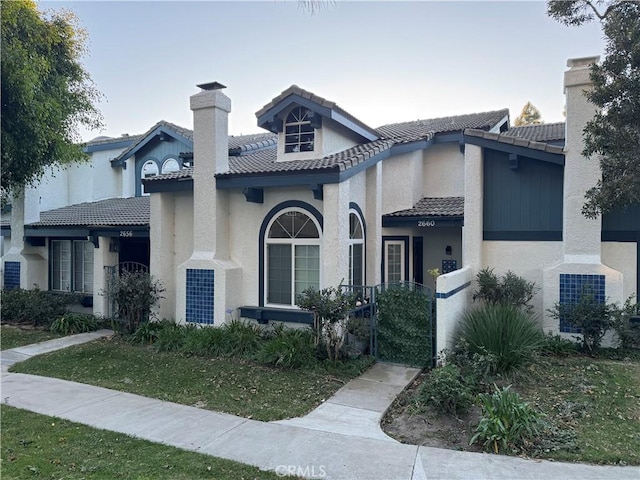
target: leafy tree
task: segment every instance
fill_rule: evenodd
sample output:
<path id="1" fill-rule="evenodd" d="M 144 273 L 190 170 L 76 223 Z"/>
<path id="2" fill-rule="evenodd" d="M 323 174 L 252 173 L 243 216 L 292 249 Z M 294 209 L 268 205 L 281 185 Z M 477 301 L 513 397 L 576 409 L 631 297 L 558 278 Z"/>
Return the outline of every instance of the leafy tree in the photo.
<path id="1" fill-rule="evenodd" d="M 46 15 L 37 10 L 35 2 L 31 0 L 3 1 L 1 11 L 1 124 L 2 162 L 1 185 L 3 192 L 19 189 L 36 181 L 42 176 L 48 166 L 63 166 L 86 158 L 79 140 L 77 127 L 99 128 L 102 124 L 102 118 L 95 105 L 100 96 L 80 61 L 85 52 L 85 32 L 77 26 L 76 17 L 69 11 L 52 12 Z"/>
<path id="2" fill-rule="evenodd" d="M 598 19 L 601 23 L 606 41 L 606 58 L 598 65 L 592 65 L 590 75 L 594 88 L 585 95 L 599 109 L 594 118 L 587 123 L 584 132 L 585 147 L 583 153 L 587 158 L 595 156 L 599 158 L 602 176 L 598 183 L 586 193 L 583 214 L 590 219 L 616 208 L 623 208 L 640 202 L 640 104 L 640 0 L 624 1 L 612 0 L 604 1 L 572 0 L 572 1 L 548 1 L 548 14 L 553 18 L 567 25 L 576 26 Z"/>
<path id="3" fill-rule="evenodd" d="M 531 102 L 527 102 L 523 108 L 519 116 L 515 119 L 514 124 L 515 126 L 536 125 L 543 123 L 540 112 Z"/>

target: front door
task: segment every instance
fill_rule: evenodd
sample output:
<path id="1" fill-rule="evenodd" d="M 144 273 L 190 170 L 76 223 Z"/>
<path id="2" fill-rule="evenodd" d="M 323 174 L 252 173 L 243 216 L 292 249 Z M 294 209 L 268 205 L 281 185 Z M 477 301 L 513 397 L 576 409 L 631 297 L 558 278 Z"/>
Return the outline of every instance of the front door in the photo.
<path id="1" fill-rule="evenodd" d="M 397 283 L 406 281 L 408 274 L 408 237 L 389 237 L 383 239 L 383 283 Z"/>

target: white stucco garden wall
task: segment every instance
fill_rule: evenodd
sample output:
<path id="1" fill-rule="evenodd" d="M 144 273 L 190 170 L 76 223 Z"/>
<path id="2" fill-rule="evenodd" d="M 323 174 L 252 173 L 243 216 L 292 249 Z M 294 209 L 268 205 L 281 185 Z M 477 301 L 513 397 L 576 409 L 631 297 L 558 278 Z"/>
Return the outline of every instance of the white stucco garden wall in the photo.
<path id="1" fill-rule="evenodd" d="M 437 298 L 436 301 L 437 317 L 436 338 L 436 352 L 439 353 L 444 349 L 449 349 L 453 347 L 454 343 L 453 335 L 457 326 L 471 303 L 472 299 L 473 285 L 472 280 L 474 276 L 472 270 L 468 267 L 463 268 L 438 277 L 436 293 Z"/>

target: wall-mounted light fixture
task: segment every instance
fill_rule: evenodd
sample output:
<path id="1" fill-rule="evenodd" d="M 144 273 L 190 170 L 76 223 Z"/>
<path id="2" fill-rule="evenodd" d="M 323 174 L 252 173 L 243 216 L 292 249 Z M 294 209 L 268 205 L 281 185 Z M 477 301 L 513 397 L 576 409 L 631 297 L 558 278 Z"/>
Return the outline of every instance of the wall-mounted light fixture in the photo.
<path id="1" fill-rule="evenodd" d="M 452 247 L 449 245 L 448 244 L 445 248 L 445 253 L 447 256 L 451 256 L 452 254 Z"/>

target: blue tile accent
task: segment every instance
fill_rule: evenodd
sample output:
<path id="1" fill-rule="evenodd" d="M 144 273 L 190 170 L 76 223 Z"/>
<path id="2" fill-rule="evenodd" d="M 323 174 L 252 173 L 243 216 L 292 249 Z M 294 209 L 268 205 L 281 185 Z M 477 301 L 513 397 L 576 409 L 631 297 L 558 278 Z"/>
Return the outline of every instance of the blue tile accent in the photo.
<path id="1" fill-rule="evenodd" d="M 4 289 L 7 290 L 15 289 L 20 287 L 20 269 L 21 267 L 20 262 L 6 261 L 4 265 Z"/>
<path id="2" fill-rule="evenodd" d="M 593 294 L 598 303 L 605 303 L 605 275 L 575 274 L 560 274 L 560 282 L 559 286 L 560 292 L 560 297 L 559 304 L 564 305 L 576 304 L 579 301 L 580 295 L 585 289 L 589 289 Z M 560 331 L 567 333 L 580 333 L 580 329 L 571 324 L 561 315 L 560 322 Z"/>
<path id="3" fill-rule="evenodd" d="M 444 274 L 452 272 L 456 270 L 457 270 L 457 260 L 442 260 L 442 274 Z"/>
<path id="4" fill-rule="evenodd" d="M 186 321 L 210 325 L 214 325 L 214 270 L 202 269 L 187 269 L 186 276 Z"/>

